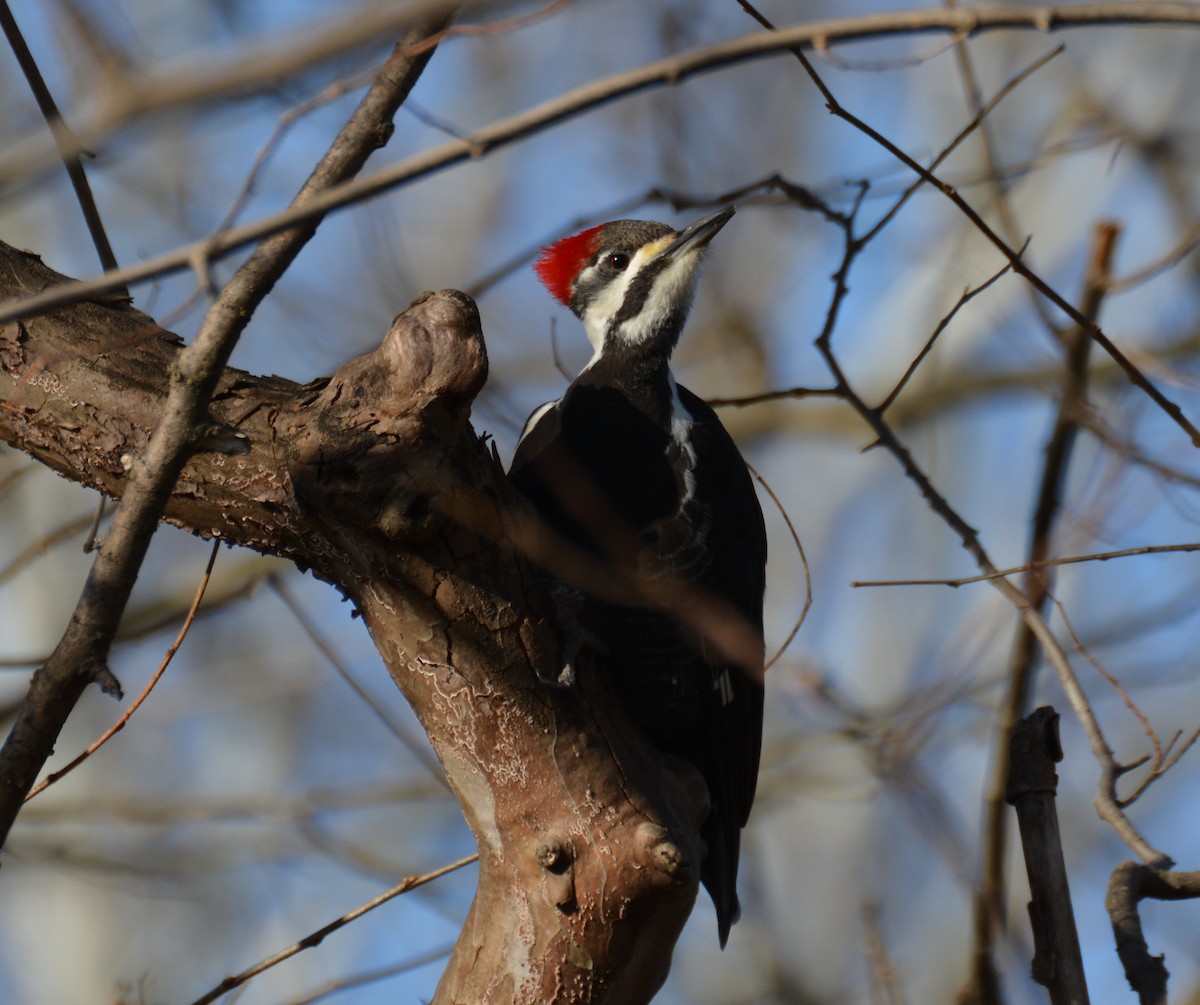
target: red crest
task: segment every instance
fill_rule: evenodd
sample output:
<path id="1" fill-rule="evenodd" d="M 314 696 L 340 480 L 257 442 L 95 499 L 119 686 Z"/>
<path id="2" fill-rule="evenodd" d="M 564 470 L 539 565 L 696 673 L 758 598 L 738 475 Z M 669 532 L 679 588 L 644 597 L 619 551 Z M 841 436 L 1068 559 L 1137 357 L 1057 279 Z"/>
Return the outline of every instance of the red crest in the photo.
<path id="1" fill-rule="evenodd" d="M 534 267 L 540 280 L 558 301 L 569 306 L 572 283 L 587 262 L 598 250 L 601 225 L 562 239 L 542 251 Z"/>

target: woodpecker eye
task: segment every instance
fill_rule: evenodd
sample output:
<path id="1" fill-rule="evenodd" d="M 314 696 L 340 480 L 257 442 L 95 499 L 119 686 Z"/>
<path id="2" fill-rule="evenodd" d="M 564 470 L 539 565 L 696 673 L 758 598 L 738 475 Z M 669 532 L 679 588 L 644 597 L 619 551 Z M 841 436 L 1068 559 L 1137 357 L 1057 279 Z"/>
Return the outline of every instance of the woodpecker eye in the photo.
<path id="1" fill-rule="evenodd" d="M 630 262 L 629 255 L 622 253 L 612 253 L 607 260 L 607 264 L 613 271 L 624 271 L 628 266 Z"/>

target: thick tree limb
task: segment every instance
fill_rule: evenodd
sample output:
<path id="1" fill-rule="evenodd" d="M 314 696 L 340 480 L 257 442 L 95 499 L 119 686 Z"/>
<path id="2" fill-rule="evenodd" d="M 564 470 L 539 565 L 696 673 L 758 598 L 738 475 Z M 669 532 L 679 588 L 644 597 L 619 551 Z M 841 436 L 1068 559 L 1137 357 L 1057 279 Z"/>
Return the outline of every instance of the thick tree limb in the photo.
<path id="1" fill-rule="evenodd" d="M 187 461 L 164 513 L 173 524 L 293 559 L 344 591 L 357 605 L 391 673 L 424 725 L 479 844 L 481 869 L 478 893 L 435 1000 L 439 1003 L 647 1002 L 666 977 L 672 949 L 695 898 L 705 801 L 694 770 L 664 764 L 613 708 L 595 657 L 585 654 L 576 687 L 548 686 L 559 666 L 560 635 L 527 598 L 541 588 L 510 539 L 509 528 L 525 514 L 494 456 L 468 423 L 470 405 L 486 378 L 486 354 L 473 302 L 461 293 L 425 294 L 396 319 L 379 350 L 348 363 L 331 378 L 305 385 L 226 370 L 212 399 L 212 417 L 247 438 L 244 455 L 196 454 Z M 87 303 L 0 329 L 0 438 L 80 482 L 119 496 L 126 485 L 121 457 L 143 451 L 167 393 L 168 376 L 181 350 L 176 339 L 125 303 Z M 0 245 L 0 296 L 62 280 L 34 257 Z"/>

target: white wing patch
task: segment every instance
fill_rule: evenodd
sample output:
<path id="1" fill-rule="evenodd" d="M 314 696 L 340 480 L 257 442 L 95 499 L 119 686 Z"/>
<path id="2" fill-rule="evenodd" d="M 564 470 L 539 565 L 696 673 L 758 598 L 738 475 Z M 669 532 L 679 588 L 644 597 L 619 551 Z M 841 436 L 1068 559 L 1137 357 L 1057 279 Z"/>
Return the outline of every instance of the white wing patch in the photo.
<path id="1" fill-rule="evenodd" d="M 559 404 L 560 399 L 556 399 L 538 406 L 525 422 L 518 440 L 518 445 L 531 433 L 538 423 L 545 415 Z"/>

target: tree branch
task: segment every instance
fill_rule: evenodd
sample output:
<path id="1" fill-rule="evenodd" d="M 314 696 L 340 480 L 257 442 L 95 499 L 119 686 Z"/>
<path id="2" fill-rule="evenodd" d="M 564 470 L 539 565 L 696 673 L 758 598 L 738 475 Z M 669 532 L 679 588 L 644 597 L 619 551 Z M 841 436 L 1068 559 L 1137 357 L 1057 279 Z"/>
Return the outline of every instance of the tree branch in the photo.
<path id="1" fill-rule="evenodd" d="M 58 735 L 85 687 L 93 681 L 119 696 L 120 687 L 107 667 L 108 653 L 146 551 L 189 454 L 204 449 L 235 453 L 248 448 L 245 434 L 213 421 L 208 407 L 237 339 L 253 312 L 316 229 L 320 217 L 312 217 L 304 226 L 278 234 L 260 246 L 228 283 L 210 309 L 193 344 L 170 359 L 170 387 L 152 435 L 136 450 L 125 450 L 107 465 L 110 478 L 115 459 L 123 471 L 109 489 L 121 497 L 69 624 L 47 663 L 36 671 L 13 726 L 0 753 L 0 841 L 2 845 L 25 798 L 53 749 Z M 429 52 L 413 58 L 403 48 L 439 29 L 440 23 L 415 25 L 295 199 L 299 203 L 309 200 L 316 192 L 353 175 L 390 133 L 390 119 L 424 68 Z M 22 341 L 18 325 L 16 351 L 28 361 Z M 138 325 L 147 334 L 158 332 L 152 322 Z M 75 458 L 60 454 L 58 461 L 71 466 Z M 46 378 L 55 372 L 47 360 Z M 159 349 L 169 345 L 159 338 Z"/>
<path id="2" fill-rule="evenodd" d="M 664 762 L 614 705 L 597 655 L 584 653 L 575 687 L 549 686 L 561 664 L 559 633 L 534 602 L 546 574 L 529 570 L 509 531 L 530 518 L 491 450 L 468 424 L 470 406 L 486 378 L 487 360 L 474 303 L 461 293 L 424 294 L 396 320 L 378 350 L 345 364 L 332 378 L 306 385 L 226 370 L 212 401 L 213 419 L 243 435 L 250 448 L 241 455 L 193 454 L 166 502 L 165 519 L 199 533 L 291 558 L 341 589 L 358 608 L 392 676 L 422 722 L 479 845 L 481 866 L 478 893 L 435 1000 L 439 1005 L 503 1000 L 530 1004 L 578 997 L 597 1002 L 646 1003 L 666 978 L 672 950 L 695 899 L 701 846 L 698 828 L 708 809 L 698 773 L 681 762 Z M 0 329 L 0 438 L 81 482 L 119 496 L 126 476 L 119 458 L 144 450 L 182 351 L 175 339 L 128 305 L 87 303 Z M 18 293 L 59 279 L 32 256 L 0 245 L 0 292 Z"/>
<path id="3" fill-rule="evenodd" d="M 304 221 L 372 197 L 445 168 L 476 159 L 618 99 L 653 88 L 676 85 L 696 75 L 805 47 L 915 33 L 948 33 L 966 38 L 994 30 L 1051 30 L 1124 24 L 1200 26 L 1200 7 L 1187 3 L 1124 2 L 1036 8 L 994 7 L 953 10 L 920 9 L 825 21 L 748 35 L 656 61 L 583 85 L 544 103 L 486 126 L 465 139 L 453 140 L 357 180 L 332 187 L 306 203 L 229 230 L 108 275 L 37 295 L 19 304 L 0 303 L 0 323 L 113 290 L 118 283 L 130 284 L 189 268 L 199 255 L 214 261 L 239 248 Z M 9 170 L 0 159 L 0 183 Z"/>
<path id="4" fill-rule="evenodd" d="M 1144 936 L 1138 911 L 1138 904 L 1142 899 L 1175 900 L 1200 898 L 1200 872 L 1163 871 L 1127 860 L 1116 867 L 1111 877 L 1105 903 L 1111 919 L 1118 954 L 1130 985 L 1137 994 L 1140 1005 L 1166 1005 L 1168 972 L 1162 956 L 1151 956 Z"/>

